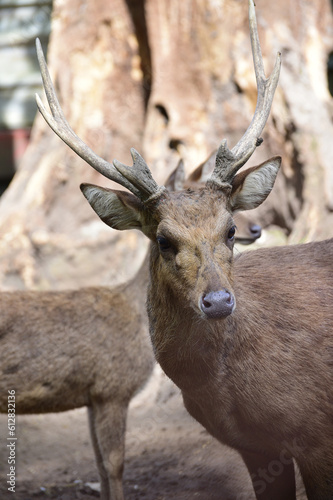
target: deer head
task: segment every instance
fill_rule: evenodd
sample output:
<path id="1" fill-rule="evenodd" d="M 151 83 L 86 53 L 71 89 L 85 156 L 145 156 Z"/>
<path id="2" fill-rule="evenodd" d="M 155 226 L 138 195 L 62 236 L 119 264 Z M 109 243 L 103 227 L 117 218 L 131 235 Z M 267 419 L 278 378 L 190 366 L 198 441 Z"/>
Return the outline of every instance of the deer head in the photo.
<path id="1" fill-rule="evenodd" d="M 52 129 L 79 155 L 100 173 L 128 189 L 130 192 L 108 189 L 89 184 L 82 184 L 81 190 L 93 209 L 105 223 L 117 230 L 139 229 L 152 241 L 151 260 L 152 271 L 158 274 L 158 279 L 185 307 L 189 307 L 204 319 L 221 319 L 232 313 L 236 304 L 233 286 L 233 248 L 235 236 L 234 212 L 253 209 L 264 201 L 272 189 L 281 161 L 281 157 L 274 157 L 259 165 L 238 173 L 262 141 L 260 137 L 268 117 L 279 76 L 281 62 L 279 53 L 271 77 L 265 76 L 257 29 L 253 0 L 249 0 L 249 16 L 252 50 L 258 90 L 257 106 L 251 123 L 241 140 L 230 150 L 225 139 L 217 150 L 213 172 L 201 188 L 170 192 L 163 186 L 158 186 L 144 160 L 136 150 L 132 149 L 133 166 L 129 167 L 114 159 L 112 165 L 96 155 L 70 128 L 61 110 L 53 88 L 39 42 L 37 40 L 37 51 L 45 90 L 52 115 L 48 113 L 37 95 L 37 106 Z"/>

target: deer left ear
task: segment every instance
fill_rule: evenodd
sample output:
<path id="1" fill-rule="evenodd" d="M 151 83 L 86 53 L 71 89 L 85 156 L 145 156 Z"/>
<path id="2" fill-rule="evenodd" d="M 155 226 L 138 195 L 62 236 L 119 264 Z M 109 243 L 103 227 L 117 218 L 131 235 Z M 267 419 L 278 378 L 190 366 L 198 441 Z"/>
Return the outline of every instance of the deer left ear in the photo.
<path id="1" fill-rule="evenodd" d="M 265 200 L 272 189 L 281 163 L 281 157 L 276 156 L 270 159 L 258 166 L 253 167 L 237 174 L 234 179 L 232 185 L 232 189 L 229 201 L 232 211 L 247 210 L 255 208 L 261 204 Z"/>

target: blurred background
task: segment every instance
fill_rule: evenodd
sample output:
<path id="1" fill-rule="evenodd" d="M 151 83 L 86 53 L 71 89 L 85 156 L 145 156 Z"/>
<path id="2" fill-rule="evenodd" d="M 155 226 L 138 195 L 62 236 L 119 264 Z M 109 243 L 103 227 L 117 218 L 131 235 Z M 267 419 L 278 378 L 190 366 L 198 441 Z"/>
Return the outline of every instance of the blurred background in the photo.
<path id="1" fill-rule="evenodd" d="M 35 53 L 35 46 L 34 41 L 37 36 L 41 39 L 44 49 L 47 50 L 51 26 L 52 1 L 46 0 L 35 1 L 19 0 L 9 1 L 1 0 L 0 5 L 0 63 L 1 67 L 0 78 L 0 191 L 1 195 L 7 187 L 18 167 L 29 140 L 32 126 L 36 113 L 36 108 L 34 94 L 41 91 L 40 75 Z"/>
<path id="2" fill-rule="evenodd" d="M 107 2 L 100 0 L 82 2 L 78 0 L 0 0 L 0 182 L 2 195 L 0 199 L 0 284 L 5 289 L 30 288 L 41 289 L 74 287 L 89 284 L 108 284 L 125 279 L 134 273 L 145 253 L 147 244 L 143 237 L 135 232 L 121 234 L 104 227 L 82 197 L 78 187 L 82 181 L 110 185 L 63 144 L 36 113 L 34 93 L 43 94 L 34 45 L 36 36 L 41 39 L 58 95 L 66 116 L 73 129 L 101 156 L 110 161 L 114 158 L 130 163 L 129 147 L 135 147 L 145 158 L 158 182 L 162 183 L 182 156 L 188 173 L 198 166 L 226 136 L 231 147 L 238 141 L 250 122 L 256 105 L 256 89 L 248 31 L 247 2 L 238 0 L 114 0 Z M 271 114 L 263 135 L 264 142 L 250 162 L 259 163 L 271 155 L 283 155 L 283 165 L 274 189 L 267 201 L 250 216 L 265 229 L 259 244 L 282 244 L 322 239 L 333 235 L 333 123 L 333 21 L 331 0 L 283 0 L 275 6 L 268 0 L 259 0 L 257 7 L 258 26 L 267 74 L 272 70 L 277 51 L 282 51 L 282 71 Z"/>

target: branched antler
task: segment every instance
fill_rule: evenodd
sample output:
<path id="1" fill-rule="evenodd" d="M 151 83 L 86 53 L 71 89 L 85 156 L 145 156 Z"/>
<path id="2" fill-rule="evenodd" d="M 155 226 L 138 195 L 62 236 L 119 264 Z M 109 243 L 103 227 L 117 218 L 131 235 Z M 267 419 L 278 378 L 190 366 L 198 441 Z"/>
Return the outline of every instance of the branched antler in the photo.
<path id="1" fill-rule="evenodd" d="M 133 161 L 133 167 L 128 167 L 115 160 L 112 164 L 100 157 L 95 153 L 77 136 L 69 125 L 63 113 L 57 98 L 47 67 L 39 39 L 36 39 L 36 43 L 37 55 L 40 67 L 44 88 L 49 105 L 51 114 L 47 111 L 38 95 L 36 93 L 36 101 L 39 110 L 48 124 L 57 135 L 74 151 L 98 172 L 126 188 L 144 202 L 146 203 L 160 196 L 165 189 L 164 187 L 159 187 L 152 177 L 150 170 L 144 160 L 135 149 L 131 149 Z"/>
<path id="2" fill-rule="evenodd" d="M 133 148 L 130 149 L 133 162 L 133 167 L 128 167 L 117 160 L 113 160 L 113 164 L 122 177 L 130 182 L 133 190 L 133 186 L 141 194 L 137 195 L 141 200 L 147 203 L 156 199 L 164 192 L 165 188 L 164 186 L 160 187 L 153 178 L 151 172 L 142 156 Z"/>
<path id="3" fill-rule="evenodd" d="M 262 140 L 260 137 L 269 115 L 275 91 L 278 83 L 281 64 L 281 54 L 278 53 L 274 68 L 269 78 L 266 78 L 264 70 L 262 54 L 259 41 L 255 11 L 254 0 L 249 0 L 249 20 L 252 51 L 258 92 L 256 109 L 252 120 L 244 135 L 232 150 L 228 148 L 226 138 L 221 142 L 216 157 L 216 162 L 214 170 L 211 177 L 208 182 L 224 186 L 230 185 L 238 170 L 246 163 Z"/>
<path id="4" fill-rule="evenodd" d="M 45 91 L 51 112 L 51 114 L 46 110 L 38 95 L 36 95 L 37 106 L 47 123 L 64 142 L 96 170 L 106 177 L 125 187 L 145 203 L 156 200 L 166 189 L 157 185 L 146 163 L 136 150 L 130 149 L 133 160 L 133 167 L 129 167 L 116 160 L 111 164 L 94 153 L 73 131 L 66 120 L 59 104 L 47 67 L 39 40 L 37 38 L 36 43 L 37 53 Z M 244 135 L 232 150 L 228 148 L 226 139 L 223 140 L 217 152 L 214 170 L 208 182 L 222 187 L 230 186 L 238 170 L 243 166 L 253 153 L 256 148 L 262 141 L 260 136 L 268 118 L 279 76 L 281 63 L 281 54 L 278 53 L 274 68 L 270 77 L 266 78 L 264 70 L 261 50 L 258 35 L 254 4 L 253 0 L 249 0 L 249 19 L 252 50 L 258 91 L 257 104 L 252 121 Z"/>

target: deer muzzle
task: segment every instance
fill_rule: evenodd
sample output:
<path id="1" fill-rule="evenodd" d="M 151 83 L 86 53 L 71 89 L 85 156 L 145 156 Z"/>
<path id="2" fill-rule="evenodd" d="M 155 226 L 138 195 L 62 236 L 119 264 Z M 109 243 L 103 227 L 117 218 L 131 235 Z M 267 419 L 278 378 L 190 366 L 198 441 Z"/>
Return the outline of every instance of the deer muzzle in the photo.
<path id="1" fill-rule="evenodd" d="M 224 289 L 217 291 L 210 292 L 202 295 L 199 301 L 199 307 L 200 309 L 208 319 L 222 319 L 226 317 L 232 313 L 235 307 L 235 298 L 231 292 L 224 288 Z"/>

